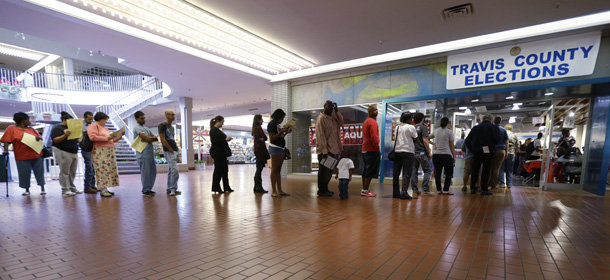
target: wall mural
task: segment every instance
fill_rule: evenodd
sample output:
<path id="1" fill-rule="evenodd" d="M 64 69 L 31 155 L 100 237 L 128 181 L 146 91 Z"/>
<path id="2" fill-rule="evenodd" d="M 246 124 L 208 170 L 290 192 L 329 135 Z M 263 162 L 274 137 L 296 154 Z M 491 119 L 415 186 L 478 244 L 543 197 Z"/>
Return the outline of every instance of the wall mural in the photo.
<path id="1" fill-rule="evenodd" d="M 324 100 L 330 100 L 340 105 L 353 104 L 373 103 L 380 102 L 385 99 L 404 97 L 421 96 L 447 93 L 446 86 L 446 63 L 439 63 L 437 64 L 401 69 L 370 74 L 343 78 L 315 83 L 300 85 L 293 87 L 293 110 L 315 108 L 319 108 L 323 104 Z"/>

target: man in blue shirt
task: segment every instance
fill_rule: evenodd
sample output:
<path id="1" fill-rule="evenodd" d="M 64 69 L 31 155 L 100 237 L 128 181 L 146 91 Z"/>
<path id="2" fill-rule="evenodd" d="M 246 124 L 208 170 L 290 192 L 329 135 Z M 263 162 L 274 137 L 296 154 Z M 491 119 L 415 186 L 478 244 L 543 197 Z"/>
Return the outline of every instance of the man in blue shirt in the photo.
<path id="1" fill-rule="evenodd" d="M 496 116 L 493 121 L 495 126 L 497 126 L 500 131 L 501 141 L 500 143 L 496 145 L 496 152 L 493 158 L 490 185 L 492 189 L 496 189 L 498 184 L 499 178 L 499 174 L 502 164 L 507 158 L 507 154 L 508 140 L 509 140 L 507 132 L 501 125 L 502 119 L 500 116 Z"/>
<path id="2" fill-rule="evenodd" d="M 137 160 L 140 166 L 140 171 L 142 187 L 142 192 L 144 196 L 154 196 L 156 192 L 152 191 L 155 181 L 157 172 L 154 157 L 154 151 L 152 142 L 158 141 L 158 137 L 152 133 L 150 129 L 144 126 L 146 120 L 144 112 L 138 111 L 134 115 L 137 122 L 133 130 L 134 138 L 140 137 L 141 141 L 149 144 L 140 152 L 136 151 Z"/>
<path id="3" fill-rule="evenodd" d="M 495 154 L 497 145 L 501 142 L 501 135 L 498 127 L 491 123 L 492 115 L 485 115 L 482 122 L 474 127 L 473 128 L 467 137 L 464 143 L 473 154 L 471 185 L 471 194 L 477 194 L 476 183 L 479 176 L 479 170 L 482 164 L 483 167 L 481 179 L 481 195 L 492 195 L 493 193 L 488 190 L 489 182 L 489 177 L 493 158 Z"/>

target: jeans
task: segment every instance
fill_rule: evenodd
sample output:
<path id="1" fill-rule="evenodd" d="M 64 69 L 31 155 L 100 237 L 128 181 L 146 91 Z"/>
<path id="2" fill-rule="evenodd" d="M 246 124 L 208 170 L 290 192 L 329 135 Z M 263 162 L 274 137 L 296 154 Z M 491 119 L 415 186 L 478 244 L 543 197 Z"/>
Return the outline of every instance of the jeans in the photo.
<path id="1" fill-rule="evenodd" d="M 473 157 L 472 166 L 471 186 L 471 190 L 476 190 L 476 183 L 478 178 L 480 174 L 481 165 L 483 166 L 482 171 L 480 186 L 483 191 L 488 191 L 490 173 L 494 156 L 494 154 L 490 153 L 474 153 Z"/>
<path id="2" fill-rule="evenodd" d="M 339 187 L 340 195 L 339 193 L 340 199 L 348 199 L 348 191 L 349 179 L 339 179 Z"/>
<path id="3" fill-rule="evenodd" d="M 411 181 L 411 177 L 413 173 L 412 169 L 414 161 L 414 154 L 406 152 L 396 152 L 397 159 L 394 161 L 393 170 L 393 196 L 400 196 L 402 192 L 402 194 L 407 194 L 408 188 Z M 402 182 L 402 191 L 399 190 L 399 178 L 401 171 L 403 175 Z M 417 190 L 417 184 L 411 185 L 415 193 Z"/>
<path id="4" fill-rule="evenodd" d="M 256 169 L 254 179 L 254 186 L 262 188 L 262 172 L 265 166 L 267 161 L 261 158 L 257 157 L 256 162 Z"/>
<path id="5" fill-rule="evenodd" d="M 81 154 L 83 158 L 84 162 L 84 167 L 85 171 L 84 178 L 84 187 L 86 188 L 90 188 L 95 187 L 95 174 L 92 161 L 92 156 L 91 152 L 81 151 Z"/>
<path id="6" fill-rule="evenodd" d="M 140 167 L 140 172 L 142 187 L 142 193 L 146 193 L 152 190 L 156 179 L 157 171 L 155 162 L 154 158 L 141 158 L 137 160 Z"/>
<path id="7" fill-rule="evenodd" d="M 319 163 L 318 179 L 318 194 L 328 192 L 328 184 L 332 177 L 332 170 L 320 164 Z M 322 158 L 322 154 L 318 154 L 318 163 Z M 331 153 L 328 153 L 329 156 L 335 157 L 335 155 Z"/>
<path id="8" fill-rule="evenodd" d="M 504 161 L 505 156 L 506 154 L 506 150 L 498 149 L 493 156 L 491 173 L 490 184 L 491 188 L 496 188 L 498 185 L 498 180 L 500 169 Z"/>
<path id="9" fill-rule="evenodd" d="M 173 191 L 177 190 L 178 186 L 177 187 L 177 182 L 179 178 L 178 165 L 177 167 L 178 153 L 179 152 L 175 151 L 172 153 L 168 151 L 165 151 L 165 157 L 168 163 L 168 168 L 167 187 L 167 191 Z"/>
<path id="10" fill-rule="evenodd" d="M 31 173 L 33 169 L 38 186 L 44 186 L 45 184 L 44 174 L 43 159 L 42 157 L 38 157 L 40 158 L 25 160 L 17 160 L 16 162 L 19 178 L 19 187 L 25 189 L 30 189 L 30 183 Z"/>
<path id="11" fill-rule="evenodd" d="M 418 153 L 414 155 L 415 160 L 413 162 L 413 172 L 411 178 L 411 185 L 413 186 L 413 190 L 416 191 L 418 190 L 418 170 L 420 165 L 424 173 L 424 176 L 422 184 L 422 188 L 424 192 L 429 192 L 430 188 L 429 184 L 432 172 L 431 164 L 430 159 L 424 151 L 424 154 Z"/>
<path id="12" fill-rule="evenodd" d="M 78 155 L 61 150 L 56 147 L 53 147 L 55 158 L 59 166 L 60 171 L 59 178 L 59 182 L 62 188 L 62 193 L 75 192 L 77 191 L 74 181 L 76 173 L 78 162 Z"/>
<path id="13" fill-rule="evenodd" d="M 452 155 L 444 154 L 434 154 L 432 159 L 435 169 L 435 176 L 436 188 L 439 193 L 441 190 L 446 192 L 449 191 L 453 175 L 454 164 Z M 445 178 L 444 185 L 441 189 L 442 172 L 444 168 L 445 172 Z"/>
<path id="14" fill-rule="evenodd" d="M 514 154 L 508 154 L 507 158 L 503 163 L 501 166 L 499 174 L 499 181 L 500 185 L 512 186 L 512 173 L 514 162 Z M 505 178 L 506 175 L 506 180 Z"/>

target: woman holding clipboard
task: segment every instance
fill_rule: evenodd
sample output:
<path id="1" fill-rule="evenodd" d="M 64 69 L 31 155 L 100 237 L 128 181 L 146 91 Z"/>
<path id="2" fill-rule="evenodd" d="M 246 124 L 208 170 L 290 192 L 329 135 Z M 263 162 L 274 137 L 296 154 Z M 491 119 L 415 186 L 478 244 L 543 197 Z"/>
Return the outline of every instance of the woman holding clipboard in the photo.
<path id="1" fill-rule="evenodd" d="M 4 143 L 4 154 L 8 156 L 8 148 L 9 144 L 13 144 L 14 153 L 19 176 L 19 187 L 25 189 L 24 196 L 29 196 L 31 172 L 33 171 L 38 185 L 41 187 L 41 195 L 46 195 L 45 186 L 42 152 L 42 139 L 40 135 L 37 131 L 30 127 L 31 123 L 28 115 L 22 112 L 14 113 L 13 119 L 16 124 L 9 126 L 6 130 L 0 141 Z"/>
<path id="2" fill-rule="evenodd" d="M 115 194 L 107 189 L 111 187 L 119 186 L 119 177 L 114 144 L 121 139 L 124 134 L 124 130 L 120 130 L 116 133 L 112 134 L 105 126 L 109 118 L 109 116 L 102 112 L 97 112 L 94 117 L 95 123 L 87 127 L 87 134 L 93 143 L 92 157 L 95 173 L 97 186 L 100 188 L 100 195 L 103 197 L 110 197 Z"/>

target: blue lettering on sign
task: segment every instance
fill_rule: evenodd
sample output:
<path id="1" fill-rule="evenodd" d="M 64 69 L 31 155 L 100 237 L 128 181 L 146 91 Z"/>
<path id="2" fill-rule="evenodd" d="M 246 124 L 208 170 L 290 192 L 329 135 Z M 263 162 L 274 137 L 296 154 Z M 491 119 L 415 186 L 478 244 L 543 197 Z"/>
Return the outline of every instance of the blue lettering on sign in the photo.
<path id="1" fill-rule="evenodd" d="M 528 79 L 549 78 L 567 75 L 570 71 L 570 64 L 566 62 L 578 59 L 585 59 L 589 57 L 594 45 L 589 45 L 537 53 L 516 56 L 513 61 L 514 65 L 519 68 L 505 71 L 495 71 L 505 69 L 505 58 L 494 59 L 450 66 L 451 74 L 456 75 L 464 75 L 464 86 L 487 85 L 496 83 L 511 82 L 515 82 Z"/>

